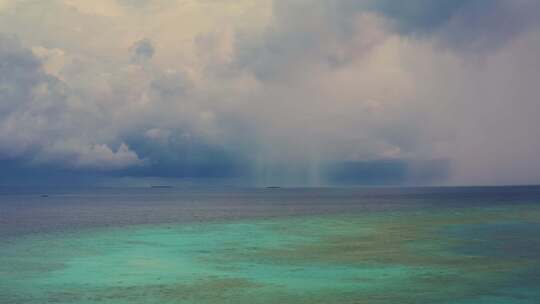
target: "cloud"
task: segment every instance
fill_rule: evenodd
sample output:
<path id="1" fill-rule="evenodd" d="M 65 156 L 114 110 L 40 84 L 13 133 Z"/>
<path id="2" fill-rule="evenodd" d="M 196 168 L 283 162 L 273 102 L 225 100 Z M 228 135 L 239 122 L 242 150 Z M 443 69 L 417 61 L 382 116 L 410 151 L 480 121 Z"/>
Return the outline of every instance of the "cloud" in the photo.
<path id="1" fill-rule="evenodd" d="M 65 97 L 61 83 L 54 77 L 47 74 L 43 71 L 41 61 L 32 54 L 31 50 L 24 48 L 16 38 L 0 36 L 0 140 L 2 144 L 0 148 L 0 155 L 11 155 L 26 152 L 34 148 L 36 140 L 44 140 L 41 136 L 47 128 L 53 133 L 55 128 L 54 123 L 59 116 L 58 111 L 63 111 Z"/>
<path id="2" fill-rule="evenodd" d="M 0 115 L 0 154 L 5 158 L 16 157 L 26 154 L 30 161 L 41 162 L 45 160 L 58 162 L 59 166 L 89 167 L 117 169 L 140 163 L 140 161 L 135 153 L 122 143 L 114 153 L 106 144 L 94 143 L 97 138 L 92 136 L 85 141 L 81 132 L 87 131 L 79 119 L 83 117 L 85 113 L 72 104 L 73 93 L 67 85 L 53 75 L 47 73 L 45 64 L 30 49 L 26 48 L 15 38 L 0 37 Z M 42 58 L 64 54 L 61 50 L 56 49 L 51 51 L 43 48 L 36 48 L 37 52 Z"/>
<path id="3" fill-rule="evenodd" d="M 148 130 L 144 133 L 145 137 L 149 138 L 149 139 L 158 141 L 164 143 L 168 141 L 171 134 L 171 132 L 170 131 L 157 128 L 153 128 Z"/>
<path id="4" fill-rule="evenodd" d="M 495 49 L 517 38 L 523 33 L 530 31 L 538 30 L 540 23 L 536 12 L 540 9 L 540 2 L 527 0 L 517 2 L 504 0 L 488 1 L 477 0 L 475 1 L 469 1 L 461 7 L 458 14 L 454 14 L 446 23 L 443 27 L 439 28 L 437 34 L 440 40 L 444 46 L 455 48 L 461 48 L 470 51 L 485 51 L 491 49 Z"/>
<path id="5" fill-rule="evenodd" d="M 128 167 L 140 165 L 143 163 L 135 152 L 129 149 L 129 148 L 125 143 L 121 143 L 115 152 L 111 148 L 104 144 L 95 144 L 84 147 L 71 147 L 65 152 L 73 154 L 73 165 L 77 168 L 95 169 L 104 170 L 116 170 Z"/>
<path id="6" fill-rule="evenodd" d="M 48 74 L 53 76 L 57 78 L 61 78 L 61 72 L 66 64 L 66 58 L 65 53 L 63 50 L 55 48 L 56 49 L 50 49 L 43 47 L 38 46 L 31 49 L 34 55 L 41 62 L 43 70 Z"/>
<path id="7" fill-rule="evenodd" d="M 358 185 L 356 184 L 369 185 L 400 184 L 416 184 L 433 183 L 437 181 L 444 181 L 449 173 L 450 164 L 444 160 L 435 160 L 420 162 L 401 160 L 384 159 L 386 160 L 343 162 L 327 166 L 325 174 L 329 183 L 339 185 Z"/>
<path id="8" fill-rule="evenodd" d="M 314 165 L 337 158 L 363 161 L 387 157 L 386 151 L 400 151 L 391 157 L 421 159 L 430 162 L 437 158 L 451 164 L 448 180 L 452 183 L 526 183 L 540 178 L 533 170 L 524 170 L 525 163 L 531 163 L 539 147 L 526 135 L 540 127 L 527 113 L 537 113 L 539 106 L 535 100 L 539 93 L 534 85 L 522 83 L 524 79 L 536 79 L 536 75 L 524 75 L 519 62 L 537 66 L 534 53 L 539 33 L 535 23 L 534 2 L 529 2 L 523 7 L 512 2 L 495 2 L 469 1 L 461 3 L 447 3 L 411 5 L 411 14 L 420 16 L 393 16 L 391 11 L 367 9 L 361 3 L 344 13 L 341 7 L 301 2 L 291 5 L 283 4 L 283 10 L 276 9 L 277 25 L 257 38 L 239 45 L 241 71 L 251 73 L 269 89 L 266 96 L 259 96 L 261 112 L 270 113 L 259 119 L 268 122 L 269 135 L 264 137 L 271 147 L 264 149 L 262 159 L 272 159 L 276 155 L 288 157 L 298 162 L 313 160 Z M 494 122 L 506 117 L 504 113 L 514 113 L 507 121 L 521 120 L 521 124 L 510 126 Z M 485 120 L 480 124 L 470 113 L 475 113 Z M 512 159 L 510 151 L 519 152 L 521 157 Z M 519 81 L 510 75 L 522 75 Z M 514 144 L 502 143 L 511 138 Z M 508 20 L 496 25 L 495 20 Z M 491 146 L 482 148 L 480 142 Z M 429 20 L 420 20 L 424 14 Z M 440 47 L 450 48 L 450 53 Z M 497 107 L 501 112 L 491 110 Z M 537 71 L 528 67 L 529 72 Z"/>
<path id="9" fill-rule="evenodd" d="M 380 0 L 378 1 L 373 1 L 369 4 L 370 9 L 374 10 L 386 16 L 393 21 L 400 31 L 405 33 L 416 32 L 431 33 L 438 28 L 445 26 L 453 17 L 459 14 L 469 6 L 474 6 L 476 3 L 487 2 L 482 0 L 442 0 L 438 1 L 420 0 L 414 0 L 406 2 L 399 2 L 388 0 Z"/>
<path id="10" fill-rule="evenodd" d="M 487 184 L 540 182 L 536 157 L 540 147 L 536 138 L 539 92 L 535 80 L 540 77 L 537 56 L 540 46 L 536 1 L 473 0 L 409 1 L 364 0 L 358 1 L 168 1 L 81 1 L 16 2 L 17 10 L 4 10 L 0 18 L 0 158 L 40 170 L 55 168 L 92 175 L 149 177 L 234 179 L 246 184 L 266 184 L 273 183 L 301 185 L 346 184 Z"/>
<path id="11" fill-rule="evenodd" d="M 121 6 L 115 1 L 99 0 L 91 1 L 63 0 L 63 3 L 71 7 L 76 9 L 80 12 L 86 14 L 98 16 L 112 17 L 116 17 L 120 16 L 124 13 Z"/>
<path id="12" fill-rule="evenodd" d="M 135 43 L 131 48 L 132 54 L 132 60 L 135 62 L 140 62 L 151 59 L 154 55 L 155 49 L 153 45 L 149 39 L 143 39 L 136 42 Z"/>
<path id="13" fill-rule="evenodd" d="M 403 2 L 387 0 L 373 2 L 371 8 L 388 17 L 396 27 L 400 33 L 422 37 L 430 37 L 439 42 L 441 46 L 457 49 L 464 49 L 470 51 L 487 50 L 502 46 L 506 42 L 515 38 L 521 33 L 538 27 L 540 23 L 536 12 L 540 9 L 540 2 L 532 0 L 515 1 L 501 0 L 443 0 L 439 1 L 417 0 Z"/>

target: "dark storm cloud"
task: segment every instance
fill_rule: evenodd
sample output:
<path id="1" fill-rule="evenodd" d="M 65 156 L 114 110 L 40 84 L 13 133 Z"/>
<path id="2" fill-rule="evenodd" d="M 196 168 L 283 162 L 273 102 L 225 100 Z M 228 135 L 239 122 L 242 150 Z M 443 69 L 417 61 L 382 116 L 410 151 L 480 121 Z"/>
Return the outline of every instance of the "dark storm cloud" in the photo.
<path id="1" fill-rule="evenodd" d="M 443 37 L 443 42 L 451 46 L 463 47 L 475 50 L 485 50 L 496 48 L 518 37 L 522 34 L 534 29 L 538 29 L 540 22 L 540 2 L 535 0 L 524 0 L 512 1 L 508 0 L 488 1 L 476 0 L 466 4 L 448 23 L 438 34 Z"/>
<path id="2" fill-rule="evenodd" d="M 269 68 L 283 62 L 273 57 L 292 57 L 291 61 L 301 59 L 302 53 L 316 50 L 325 52 L 323 44 L 328 42 L 328 35 L 345 42 L 351 39 L 357 32 L 355 21 L 360 14 L 369 12 L 385 17 L 392 28 L 400 34 L 439 41 L 441 45 L 453 48 L 472 48 L 485 50 L 498 46 L 522 33 L 540 25 L 540 2 L 535 0 L 412 0 L 408 1 L 378 0 L 312 1 L 278 1 L 274 5 L 275 14 L 277 19 L 276 26 L 270 30 L 262 43 L 263 47 L 253 57 L 263 56 L 256 64 L 263 64 L 267 61 Z M 328 52 L 323 54 L 328 61 L 336 60 L 336 56 Z"/>
<path id="3" fill-rule="evenodd" d="M 388 17 L 394 21 L 400 31 L 405 33 L 416 32 L 430 33 L 434 30 L 443 26 L 456 15 L 460 14 L 468 6 L 472 6 L 476 3 L 482 3 L 486 7 L 497 2 L 490 0 L 440 0 L 436 1 L 430 0 L 416 0 L 404 1 L 378 0 L 370 3 L 369 8 Z M 349 5 L 343 8 L 349 8 Z"/>
<path id="4" fill-rule="evenodd" d="M 522 0 L 518 1 L 504 0 L 418 0 L 404 1 L 382 0 L 308 1 L 287 1 L 279 0 L 274 2 L 275 23 L 259 37 L 239 37 L 237 47 L 239 54 L 235 59 L 235 67 L 252 70 L 260 80 L 283 79 L 290 71 L 289 66 L 301 66 L 306 62 L 331 66 L 345 65 L 375 47 L 381 42 L 374 33 L 361 29 L 370 27 L 369 20 L 359 21 L 366 18 L 365 13 L 375 14 L 385 19 L 371 22 L 379 22 L 378 28 L 385 26 L 400 35 L 435 41 L 441 46 L 457 50 L 477 50 L 488 52 L 540 24 L 540 2 L 535 0 Z M 359 35 L 365 36 L 358 43 Z"/>
<path id="5" fill-rule="evenodd" d="M 132 56 L 132 60 L 136 62 L 139 62 L 151 59 L 155 53 L 155 49 L 151 41 L 150 40 L 145 38 L 134 43 L 132 47 L 131 46 Z"/>
<path id="6" fill-rule="evenodd" d="M 62 133 L 61 123 L 63 114 L 66 109 L 64 87 L 58 79 L 44 72 L 42 66 L 42 62 L 27 48 L 23 47 L 15 37 L 7 37 L 0 35 L 0 158 L 15 156 L 22 153 L 32 153 L 39 149 L 39 141 L 46 141 L 48 137 L 56 137 Z"/>
<path id="7" fill-rule="evenodd" d="M 185 131 L 179 130 L 173 130 L 164 140 L 161 138 L 145 138 L 134 136 L 128 137 L 126 141 L 133 150 L 141 157 L 148 160 L 147 165 L 136 168 L 127 169 L 117 172 L 121 175 L 127 175 L 141 177 L 148 177 L 197 178 L 228 178 L 245 176 L 250 171 L 244 159 L 239 155 L 218 146 L 207 143 L 200 138 L 187 135 Z"/>
<path id="8" fill-rule="evenodd" d="M 80 185 L 84 185 L 95 184 L 105 177 L 102 172 L 87 170 L 72 170 L 58 166 L 58 164 L 29 165 L 27 159 L 22 157 L 5 160 L 0 160 L 0 186 L 65 186 L 70 187 Z"/>
<path id="9" fill-rule="evenodd" d="M 445 180 L 450 173 L 450 163 L 446 160 L 416 161 L 397 159 L 383 160 L 344 162 L 328 165 L 325 170 L 325 175 L 329 183 L 339 185 L 380 185 L 413 184 L 427 184 L 440 182 Z"/>
<path id="10" fill-rule="evenodd" d="M 5 115 L 24 104 L 32 101 L 32 88 L 40 83 L 49 81 L 47 76 L 41 71 L 41 61 L 35 57 L 31 51 L 22 47 L 17 39 L 10 37 L 5 37 L 0 35 L 0 113 Z"/>
<path id="11" fill-rule="evenodd" d="M 522 32 L 540 25 L 540 2 L 535 0 L 441 0 L 437 1 L 427 0 L 395 1 L 389 0 L 381 0 L 372 2 L 369 8 L 387 17 L 393 22 L 400 33 L 409 35 L 434 37 L 445 46 L 456 48 L 469 48 L 486 50 L 489 48 L 496 47 L 515 37 Z"/>

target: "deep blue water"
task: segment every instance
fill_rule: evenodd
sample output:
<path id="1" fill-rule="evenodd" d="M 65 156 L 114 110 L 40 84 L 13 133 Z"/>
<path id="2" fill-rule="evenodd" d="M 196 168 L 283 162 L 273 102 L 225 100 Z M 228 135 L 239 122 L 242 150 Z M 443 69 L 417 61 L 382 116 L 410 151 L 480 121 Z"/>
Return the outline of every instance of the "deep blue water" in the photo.
<path id="1" fill-rule="evenodd" d="M 525 205 L 530 204 L 540 204 L 540 186 L 521 186 L 519 187 L 445 187 L 391 188 L 384 187 L 362 188 L 285 188 L 275 189 L 253 188 L 246 189 L 236 188 L 26 188 L 0 188 L 0 236 L 15 235 L 37 232 L 57 231 L 96 227 L 109 227 L 138 224 L 175 223 L 216 220 L 323 214 L 350 214 L 375 211 L 424 210 L 443 208 L 464 208 Z"/>

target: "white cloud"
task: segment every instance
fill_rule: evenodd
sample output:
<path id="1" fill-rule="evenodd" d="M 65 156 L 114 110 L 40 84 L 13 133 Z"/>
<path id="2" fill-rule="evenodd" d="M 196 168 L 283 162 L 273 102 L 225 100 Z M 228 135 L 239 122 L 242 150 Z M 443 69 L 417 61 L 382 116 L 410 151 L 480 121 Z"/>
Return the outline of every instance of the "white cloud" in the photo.
<path id="1" fill-rule="evenodd" d="M 143 162 L 134 151 L 130 150 L 128 146 L 123 142 L 114 152 L 111 148 L 104 144 L 96 144 L 84 147 L 76 150 L 76 155 L 74 161 L 74 167 L 96 169 L 94 168 L 105 170 L 115 170 L 143 164 Z"/>
<path id="2" fill-rule="evenodd" d="M 172 133 L 168 130 L 164 130 L 159 128 L 153 128 L 148 130 L 144 133 L 145 137 L 152 140 L 155 140 L 162 143 L 167 143 Z"/>
<path id="3" fill-rule="evenodd" d="M 63 68 L 66 64 L 66 56 L 64 51 L 58 48 L 50 49 L 44 47 L 38 46 L 32 48 L 34 55 L 41 60 L 45 72 L 58 78 L 62 79 L 61 73 Z"/>

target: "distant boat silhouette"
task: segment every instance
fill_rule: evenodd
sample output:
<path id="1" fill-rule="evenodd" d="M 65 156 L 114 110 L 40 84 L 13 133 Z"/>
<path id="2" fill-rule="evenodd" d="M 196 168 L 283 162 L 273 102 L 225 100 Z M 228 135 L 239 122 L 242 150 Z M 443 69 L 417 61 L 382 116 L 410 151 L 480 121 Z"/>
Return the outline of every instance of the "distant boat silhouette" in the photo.
<path id="1" fill-rule="evenodd" d="M 50 196 L 46 194 L 42 194 L 42 195 L 39 196 L 41 197 L 45 197 L 43 198 L 48 197 Z"/>
<path id="2" fill-rule="evenodd" d="M 270 189 L 279 189 L 282 187 L 278 186 L 268 186 L 265 188 Z"/>
<path id="3" fill-rule="evenodd" d="M 173 188 L 173 186 L 167 185 L 152 185 L 151 188 Z"/>

